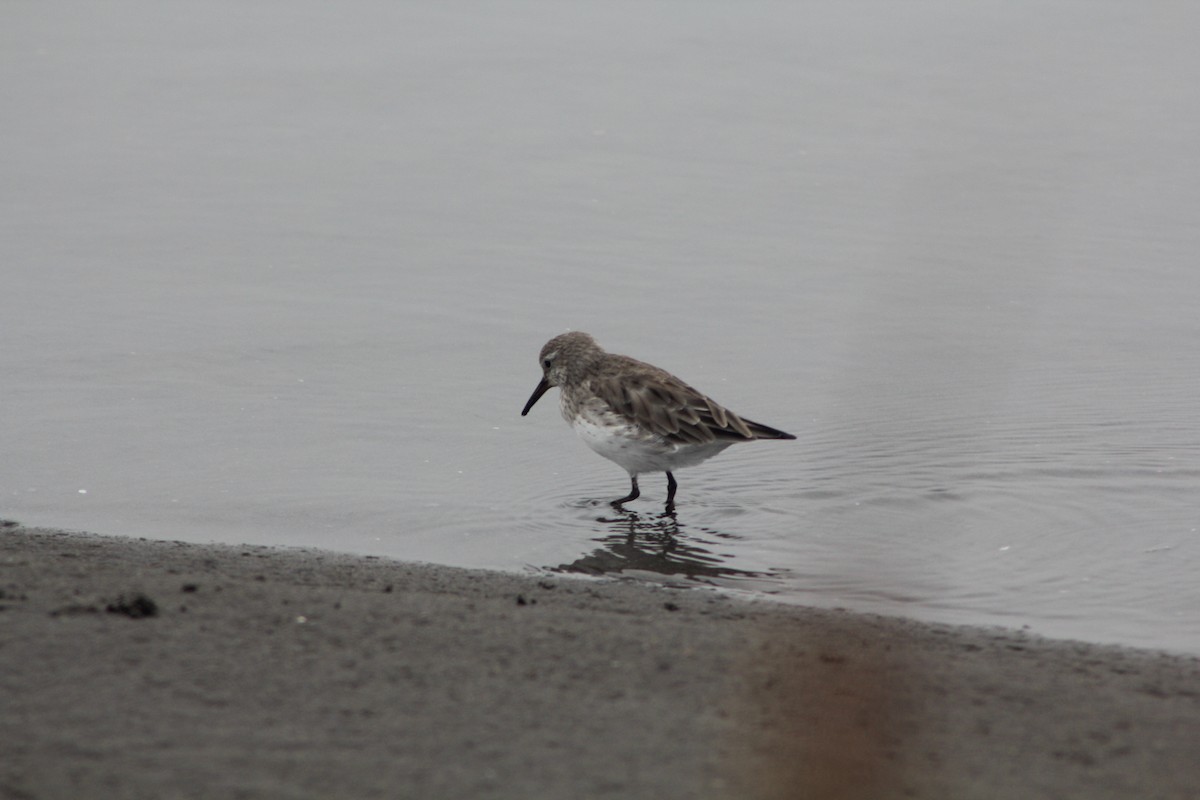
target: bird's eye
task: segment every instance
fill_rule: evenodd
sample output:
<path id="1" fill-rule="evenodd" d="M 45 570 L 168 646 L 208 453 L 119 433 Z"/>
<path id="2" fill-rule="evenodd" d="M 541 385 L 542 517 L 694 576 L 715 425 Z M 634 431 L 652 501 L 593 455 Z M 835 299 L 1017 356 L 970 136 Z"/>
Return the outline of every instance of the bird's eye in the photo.
<path id="1" fill-rule="evenodd" d="M 543 360 L 543 367 L 547 369 L 549 369 L 551 365 L 551 360 L 548 358 Z"/>

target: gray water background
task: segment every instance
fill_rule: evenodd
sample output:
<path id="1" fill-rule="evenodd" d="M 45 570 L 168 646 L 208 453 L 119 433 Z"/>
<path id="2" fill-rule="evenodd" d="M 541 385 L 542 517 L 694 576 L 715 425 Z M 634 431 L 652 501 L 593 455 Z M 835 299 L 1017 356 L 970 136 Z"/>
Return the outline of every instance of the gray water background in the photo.
<path id="1" fill-rule="evenodd" d="M 1200 6 L 1090 2 L 622 3 L 12 2 L 0 12 L 0 514 L 27 523 L 154 538 L 314 547 L 473 567 L 571 570 L 728 587 L 796 602 L 1031 630 L 1055 636 L 1200 652 L 1200 264 L 1200 56 Z M 681 472 L 678 515 L 660 518 L 665 481 L 650 475 L 625 515 L 604 504 L 628 490 L 624 472 L 582 447 L 558 415 L 554 391 L 524 419 L 517 415 L 537 380 L 539 346 L 567 328 L 591 331 L 604 346 L 666 367 L 740 413 L 797 434 L 799 440 L 738 446 L 699 468 Z"/>

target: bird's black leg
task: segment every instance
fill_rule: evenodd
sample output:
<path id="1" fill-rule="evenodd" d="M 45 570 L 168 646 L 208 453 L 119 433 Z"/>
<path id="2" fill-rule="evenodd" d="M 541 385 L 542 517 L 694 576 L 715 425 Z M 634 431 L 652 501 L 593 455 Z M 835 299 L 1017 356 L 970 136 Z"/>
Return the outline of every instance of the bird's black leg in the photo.
<path id="1" fill-rule="evenodd" d="M 619 506 L 626 502 L 628 502 L 636 499 L 640 496 L 640 492 L 636 475 L 632 475 L 631 478 L 631 490 L 630 494 L 622 498 L 612 501 L 612 506 Z"/>
<path id="2" fill-rule="evenodd" d="M 669 512 L 674 510 L 674 499 L 678 484 L 670 471 L 666 472 L 668 482 L 667 485 L 668 491 L 666 505 L 666 510 Z"/>

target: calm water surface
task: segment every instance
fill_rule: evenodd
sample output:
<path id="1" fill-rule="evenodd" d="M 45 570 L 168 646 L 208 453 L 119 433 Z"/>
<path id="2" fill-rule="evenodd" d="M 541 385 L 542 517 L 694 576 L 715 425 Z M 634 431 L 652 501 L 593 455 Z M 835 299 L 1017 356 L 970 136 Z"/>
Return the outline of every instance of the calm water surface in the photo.
<path id="1" fill-rule="evenodd" d="M 119 0 L 59 12 L 50 4 L 13 5 L 0 12 L 0 212 L 0 403 L 0 513 L 23 522 L 155 538 L 309 546 L 474 567 L 558 570 L 737 588 L 794 602 L 1029 629 L 1051 635 L 1200 652 L 1200 200 L 1199 12 L 1184 4 L 1151 11 L 1081 2 L 962 4 L 520 4 L 443 8 L 377 3 L 162 4 Z M 742 414 L 797 434 L 799 441 L 742 445 L 680 474 L 679 513 L 660 517 L 666 481 L 646 475 L 642 498 L 620 514 L 604 502 L 627 491 L 626 475 L 576 442 L 549 396 L 524 419 L 517 415 L 539 376 L 535 355 L 546 339 L 568 328 L 588 330 L 605 346 L 666 367 Z"/>

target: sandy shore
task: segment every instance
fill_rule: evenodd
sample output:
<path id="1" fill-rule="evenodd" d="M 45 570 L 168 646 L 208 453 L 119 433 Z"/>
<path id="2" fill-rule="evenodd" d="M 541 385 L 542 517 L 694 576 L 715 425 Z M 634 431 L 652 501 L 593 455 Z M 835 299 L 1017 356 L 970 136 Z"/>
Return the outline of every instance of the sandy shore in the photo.
<path id="1" fill-rule="evenodd" d="M 0 539 L 0 798 L 944 798 L 1200 798 L 1200 659 L 1034 638 L 1017 632 L 925 625 L 901 620 L 743 601 L 709 592 L 673 590 L 637 584 L 477 572 L 315 552 L 157 542 L 5 527 Z"/>

